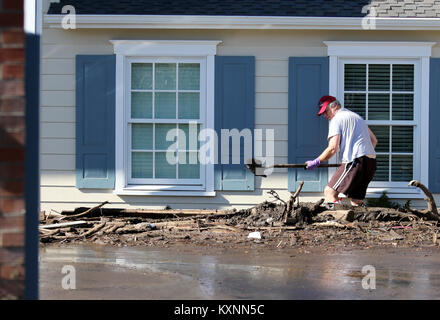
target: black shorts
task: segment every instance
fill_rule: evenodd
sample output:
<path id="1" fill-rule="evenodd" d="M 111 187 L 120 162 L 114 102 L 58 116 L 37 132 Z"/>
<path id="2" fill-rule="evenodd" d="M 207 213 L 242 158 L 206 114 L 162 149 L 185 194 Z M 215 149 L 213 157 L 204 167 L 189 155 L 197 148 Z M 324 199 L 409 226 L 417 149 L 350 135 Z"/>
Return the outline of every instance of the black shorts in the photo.
<path id="1" fill-rule="evenodd" d="M 328 185 L 331 188 L 345 195 L 350 198 L 357 199 L 364 199 L 368 185 L 372 180 L 376 170 L 376 159 L 365 156 L 362 156 L 349 163 L 343 163 L 332 177 Z"/>

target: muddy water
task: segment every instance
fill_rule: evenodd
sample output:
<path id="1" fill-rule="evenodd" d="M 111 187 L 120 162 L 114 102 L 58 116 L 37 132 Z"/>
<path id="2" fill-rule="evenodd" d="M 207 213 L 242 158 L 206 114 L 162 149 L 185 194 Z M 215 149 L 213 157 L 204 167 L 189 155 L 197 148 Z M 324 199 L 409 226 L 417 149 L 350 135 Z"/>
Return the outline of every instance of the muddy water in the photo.
<path id="1" fill-rule="evenodd" d="M 69 246 L 65 247 L 47 246 L 40 249 L 40 299 L 47 299 L 440 299 L 440 249 L 374 249 L 359 251 L 322 252 L 317 251 L 273 250 L 225 251 L 193 247 L 165 248 L 87 246 Z M 366 269 L 362 271 L 363 266 L 373 266 Z"/>

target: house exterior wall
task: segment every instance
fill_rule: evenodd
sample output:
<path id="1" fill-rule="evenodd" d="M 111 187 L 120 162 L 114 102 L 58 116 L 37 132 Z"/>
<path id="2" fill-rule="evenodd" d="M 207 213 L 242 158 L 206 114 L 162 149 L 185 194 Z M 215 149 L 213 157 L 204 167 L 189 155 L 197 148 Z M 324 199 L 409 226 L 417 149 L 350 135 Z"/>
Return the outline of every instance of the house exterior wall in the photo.
<path id="1" fill-rule="evenodd" d="M 166 30 L 78 29 L 74 30 L 50 29 L 45 27 L 42 36 L 41 115 L 41 210 L 68 210 L 82 206 L 91 206 L 106 201 L 112 203 L 106 207 L 162 208 L 167 205 L 173 208 L 211 208 L 248 207 L 270 198 L 267 192 L 272 189 L 278 192 L 282 198 L 288 198 L 290 194 L 287 190 L 287 169 L 277 169 L 267 178 L 255 177 L 255 191 L 251 192 L 238 191 L 232 192 L 217 191 L 216 197 L 120 196 L 116 195 L 110 190 L 80 190 L 75 187 L 75 55 L 80 54 L 113 54 L 113 47 L 109 40 L 116 39 L 181 40 L 222 40 L 217 49 L 217 55 L 242 55 L 255 56 L 255 129 L 275 129 L 275 163 L 287 163 L 288 149 L 288 58 L 292 56 L 327 56 L 327 48 L 324 42 L 328 40 L 351 41 L 433 41 L 438 43 L 433 49 L 433 57 L 440 57 L 440 32 L 428 31 L 362 31 L 298 30 Z M 323 193 L 310 193 L 302 195 L 302 201 L 312 201 L 321 197 Z M 414 200 L 411 205 L 424 207 L 426 203 L 422 200 Z M 436 199 L 440 202 L 440 195 L 436 195 Z"/>
<path id="2" fill-rule="evenodd" d="M 23 1 L 5 0 L 0 3 L 0 299 L 19 299 L 25 296 L 24 266 L 25 212 L 24 187 L 25 122 L 24 76 L 25 40 L 23 29 Z"/>

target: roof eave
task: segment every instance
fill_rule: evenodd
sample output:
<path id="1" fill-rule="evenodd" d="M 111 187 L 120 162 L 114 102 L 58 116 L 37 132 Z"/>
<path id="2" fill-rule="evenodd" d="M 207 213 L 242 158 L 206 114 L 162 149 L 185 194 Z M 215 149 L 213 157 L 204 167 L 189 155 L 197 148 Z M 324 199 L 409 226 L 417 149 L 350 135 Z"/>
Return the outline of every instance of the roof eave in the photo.
<path id="1" fill-rule="evenodd" d="M 76 15 L 75 20 L 76 28 L 91 28 L 162 29 L 307 29 L 352 30 L 440 30 L 440 18 L 394 18 L 372 17 L 331 17 L 296 17 L 262 16 L 201 16 L 179 15 Z M 60 15 L 46 14 L 44 18 L 45 27 L 63 29 L 62 22 L 66 15 Z"/>

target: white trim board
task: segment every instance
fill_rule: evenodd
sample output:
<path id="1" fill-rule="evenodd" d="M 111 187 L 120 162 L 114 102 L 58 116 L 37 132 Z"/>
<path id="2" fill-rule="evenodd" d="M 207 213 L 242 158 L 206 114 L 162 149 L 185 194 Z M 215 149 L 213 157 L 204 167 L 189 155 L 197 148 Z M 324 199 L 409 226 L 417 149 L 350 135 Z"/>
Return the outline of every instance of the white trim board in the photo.
<path id="1" fill-rule="evenodd" d="M 437 42 L 412 42 L 378 41 L 324 41 L 324 43 L 328 48 L 328 53 L 329 57 L 336 56 L 340 58 L 346 57 L 353 58 L 359 57 L 370 58 L 412 58 L 431 57 L 432 48 Z"/>
<path id="2" fill-rule="evenodd" d="M 223 41 L 217 40 L 202 40 L 198 41 L 186 40 L 110 40 L 114 47 L 114 53 L 118 55 L 131 56 L 161 56 L 165 57 L 170 56 L 208 56 L 216 54 L 217 45 Z"/>
<path id="3" fill-rule="evenodd" d="M 374 20 L 375 23 L 374 30 L 440 30 L 440 18 L 395 18 L 367 17 L 363 18 L 357 17 L 316 17 L 290 17 L 268 16 L 230 16 L 158 15 L 76 15 L 76 28 L 105 28 L 150 29 L 299 29 L 322 30 L 326 29 L 333 30 L 364 30 L 363 26 L 365 19 Z M 61 29 L 64 15 L 59 15 L 46 14 L 44 17 L 44 23 L 50 28 Z"/>
<path id="4" fill-rule="evenodd" d="M 175 196 L 193 197 L 197 197 L 201 196 L 206 197 L 216 197 L 216 191 L 206 191 L 208 192 L 200 191 L 156 191 L 142 190 L 138 190 L 126 188 L 119 190 L 115 190 L 113 193 L 120 196 L 128 195 L 135 196 L 170 196 L 177 197 Z"/>
<path id="5" fill-rule="evenodd" d="M 26 34 L 40 35 L 42 30 L 42 24 L 43 20 L 42 11 L 42 4 L 41 0 L 24 0 L 24 5 L 23 28 Z"/>

